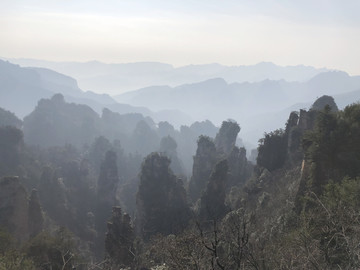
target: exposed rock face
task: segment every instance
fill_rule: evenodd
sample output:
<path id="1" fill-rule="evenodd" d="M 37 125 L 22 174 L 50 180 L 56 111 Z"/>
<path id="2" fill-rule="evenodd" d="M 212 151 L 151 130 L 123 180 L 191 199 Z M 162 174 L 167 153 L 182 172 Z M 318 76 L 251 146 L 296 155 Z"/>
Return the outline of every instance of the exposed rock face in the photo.
<path id="1" fill-rule="evenodd" d="M 299 118 L 298 125 L 301 130 L 308 130 L 313 128 L 314 126 L 316 115 L 316 111 L 314 110 L 307 111 L 305 110 L 300 110 L 300 114 Z"/>
<path id="2" fill-rule="evenodd" d="M 298 125 L 299 117 L 299 116 L 297 112 L 291 112 L 288 120 L 286 126 L 286 132 L 292 128 L 293 127 Z"/>
<path id="3" fill-rule="evenodd" d="M 224 121 L 217 135 L 216 134 L 215 142 L 216 148 L 219 153 L 224 153 L 225 155 L 229 155 L 235 145 L 236 140 L 237 136 L 240 131 L 240 127 L 239 126 L 236 122 L 228 121 Z"/>
<path id="4" fill-rule="evenodd" d="M 34 235 L 42 230 L 43 222 L 42 211 L 41 213 L 40 205 L 34 193 L 30 198 L 30 202 L 28 199 L 28 195 L 24 187 L 22 186 L 18 177 L 5 177 L 0 180 L 0 225 L 7 229 L 14 237 L 17 241 L 22 242 L 26 241 L 29 237 Z"/>
<path id="5" fill-rule="evenodd" d="M 335 103 L 333 98 L 329 96 L 323 96 L 316 100 L 309 111 L 304 110 L 300 110 L 300 113 L 294 112 L 291 113 L 287 122 L 285 132 L 278 130 L 265 135 L 265 139 L 262 139 L 262 144 L 258 147 L 259 153 L 257 160 L 258 165 L 262 166 L 271 171 L 278 169 L 285 165 L 294 165 L 303 159 L 303 151 L 301 145 L 303 136 L 306 131 L 314 129 L 318 115 L 328 108 L 330 111 L 334 112 L 338 111 L 337 105 Z"/>
<path id="6" fill-rule="evenodd" d="M 316 100 L 311 107 L 312 108 L 308 111 L 304 110 L 300 110 L 300 113 L 298 123 L 298 127 L 303 131 L 311 129 L 313 129 L 315 124 L 315 120 L 318 112 L 324 110 L 327 105 L 329 106 L 332 112 L 337 112 L 338 108 L 333 98 L 334 97 L 324 95 Z"/>
<path id="7" fill-rule="evenodd" d="M 320 193 L 323 187 L 329 179 L 334 180 L 339 179 L 339 171 L 335 171 L 341 159 L 347 155 L 343 153 L 335 155 L 337 148 L 335 145 L 342 143 L 343 137 L 335 137 L 339 134 L 333 131 L 337 129 L 337 124 L 341 119 L 337 119 L 335 114 L 338 110 L 333 98 L 329 96 L 323 96 L 316 100 L 309 111 L 304 110 L 300 110 L 300 113 L 292 112 L 289 117 L 286 127 L 285 132 L 277 133 L 273 132 L 267 135 L 264 140 L 264 146 L 272 144 L 270 139 L 274 140 L 277 138 L 286 142 L 284 146 L 286 151 L 283 151 L 281 144 L 272 151 L 269 151 L 273 154 L 265 159 L 268 161 L 276 154 L 280 153 L 280 151 L 285 153 L 284 162 L 275 168 L 271 168 L 263 166 L 273 172 L 281 168 L 293 168 L 297 167 L 301 168 L 301 175 L 298 179 L 296 194 L 295 207 L 298 212 L 302 210 L 302 198 L 309 187 L 313 192 Z M 350 131 L 345 134 L 356 134 Z M 259 153 L 264 149 L 259 148 Z M 307 151 L 311 146 L 311 151 Z M 303 135 L 307 132 L 307 136 Z M 258 165 L 262 165 L 258 161 Z M 347 116 L 344 113 L 343 117 Z"/>
<path id="8" fill-rule="evenodd" d="M 97 211 L 96 216 L 97 222 L 97 226 L 100 231 L 105 231 L 105 223 L 107 219 L 111 216 L 111 210 L 113 206 L 117 205 L 116 192 L 119 181 L 117 166 L 117 157 L 115 152 L 111 151 L 106 151 L 105 159 L 101 165 L 100 174 L 98 182 L 97 193 Z"/>
<path id="9" fill-rule="evenodd" d="M 125 213 L 123 214 L 120 207 L 113 207 L 111 220 L 107 224 L 108 231 L 106 234 L 105 243 L 106 257 L 109 257 L 111 263 L 119 267 L 124 267 L 131 266 L 134 261 L 134 252 L 133 243 L 135 238 L 134 229 L 131 223 L 131 220 L 129 215 Z"/>
<path id="10" fill-rule="evenodd" d="M 204 192 L 209 181 L 210 175 L 214 169 L 216 164 L 219 160 L 226 159 L 228 163 L 229 173 L 229 178 L 227 182 L 227 191 L 229 191 L 232 186 L 241 186 L 251 174 L 252 166 L 248 161 L 246 157 L 246 152 L 245 148 L 239 148 L 235 146 L 237 136 L 240 130 L 239 126 L 236 122 L 228 121 L 224 121 L 215 139 L 215 143 L 208 137 L 200 136 L 198 142 L 198 146 L 196 154 L 194 158 L 193 170 L 193 174 L 189 184 L 189 195 L 193 203 L 201 197 L 202 192 Z"/>
<path id="11" fill-rule="evenodd" d="M 229 191 L 232 186 L 242 186 L 250 176 L 252 171 L 253 166 L 248 161 L 246 157 L 246 149 L 242 147 L 243 148 L 239 148 L 235 146 L 234 146 L 232 150 L 227 159 L 228 161 L 229 171 L 229 175 L 227 183 L 227 191 L 228 189 Z"/>
<path id="12" fill-rule="evenodd" d="M 192 177 L 189 184 L 189 193 L 190 199 L 194 202 L 200 198 L 202 192 L 205 188 L 209 179 L 211 173 L 216 163 L 217 159 L 217 155 L 215 145 L 213 141 L 209 137 L 205 136 L 200 136 L 198 142 L 198 146 L 195 157 L 194 155 L 193 172 Z"/>
<path id="13" fill-rule="evenodd" d="M 332 112 L 337 112 L 338 108 L 333 98 L 334 97 L 324 95 L 316 100 L 309 111 L 304 110 L 300 110 L 300 113 L 294 112 L 291 113 L 288 120 L 285 133 L 287 137 L 287 155 L 288 161 L 293 163 L 298 161 L 302 159 L 303 157 L 301 146 L 301 139 L 305 131 L 314 129 L 317 117 L 320 111 L 324 110 L 328 105 Z"/>

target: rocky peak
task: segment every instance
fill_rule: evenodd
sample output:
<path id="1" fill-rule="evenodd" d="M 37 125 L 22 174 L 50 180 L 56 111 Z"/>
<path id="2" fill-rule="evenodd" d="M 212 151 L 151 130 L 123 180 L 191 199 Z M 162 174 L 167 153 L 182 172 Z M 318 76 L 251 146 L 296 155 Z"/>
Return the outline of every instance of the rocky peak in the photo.
<path id="1" fill-rule="evenodd" d="M 195 157 L 194 155 L 193 172 L 192 177 L 189 184 L 189 196 L 194 203 L 198 199 L 199 199 L 202 192 L 205 188 L 209 179 L 211 173 L 216 163 L 217 159 L 217 155 L 215 145 L 213 141 L 209 137 L 205 136 L 200 136 L 198 140 L 198 146 Z"/>
<path id="2" fill-rule="evenodd" d="M 112 208 L 112 216 L 107 225 L 108 230 L 106 234 L 105 243 L 106 256 L 109 258 L 110 264 L 120 265 L 125 267 L 130 266 L 133 262 L 134 258 L 133 247 L 133 242 L 135 238 L 134 229 L 133 229 L 129 215 L 125 213 L 123 215 L 121 208 L 117 206 Z"/>
<path id="3" fill-rule="evenodd" d="M 230 154 L 231 151 L 235 144 L 237 136 L 240 131 L 240 127 L 236 122 L 230 121 L 224 121 L 217 135 L 216 134 L 215 142 L 216 148 L 218 152 L 223 153 L 227 155 Z"/>
<path id="4" fill-rule="evenodd" d="M 336 112 L 338 111 L 338 107 L 334 100 L 334 98 L 330 96 L 324 95 L 323 95 L 314 102 L 311 108 L 311 110 L 321 111 L 322 110 L 327 106 L 329 106 L 332 112 Z"/>
<path id="5" fill-rule="evenodd" d="M 14 238 L 20 243 L 28 240 L 28 238 L 33 236 L 42 230 L 43 222 L 42 214 L 40 208 L 40 204 L 35 191 L 33 192 L 28 201 L 28 195 L 19 178 L 15 176 L 10 176 L 0 179 L 0 225 L 9 231 Z"/>

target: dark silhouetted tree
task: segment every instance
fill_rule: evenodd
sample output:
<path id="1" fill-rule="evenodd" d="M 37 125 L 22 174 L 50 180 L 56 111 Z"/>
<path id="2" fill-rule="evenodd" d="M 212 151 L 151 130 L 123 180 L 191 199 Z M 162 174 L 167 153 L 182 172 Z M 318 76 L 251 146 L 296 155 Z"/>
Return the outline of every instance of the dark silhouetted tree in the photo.
<path id="1" fill-rule="evenodd" d="M 219 220 L 226 214 L 228 210 L 225 205 L 226 189 L 226 185 L 228 173 L 228 167 L 227 160 L 223 160 L 217 163 L 211 175 L 205 191 L 201 196 L 200 211 L 200 218 L 203 220 Z"/>
<path id="2" fill-rule="evenodd" d="M 108 230 L 106 234 L 105 241 L 105 246 L 106 256 L 109 260 L 110 267 L 112 266 L 123 267 L 127 267 L 131 266 L 134 262 L 135 257 L 133 243 L 135 239 L 135 235 L 133 225 L 132 227 L 130 216 L 125 213 L 123 214 L 120 207 L 113 207 L 111 219 L 108 221 L 107 226 Z"/>
<path id="3" fill-rule="evenodd" d="M 29 202 L 28 219 L 28 223 L 29 235 L 31 238 L 33 237 L 42 231 L 43 227 L 44 220 L 37 192 L 35 189 L 33 189 L 30 196 Z"/>
<path id="4" fill-rule="evenodd" d="M 259 141 L 257 164 L 262 167 L 264 167 L 270 171 L 277 169 L 283 166 L 286 158 L 287 150 L 287 140 L 284 131 L 281 129 L 269 133 L 265 133 L 265 137 Z"/>
<path id="5" fill-rule="evenodd" d="M 189 209 L 186 202 L 186 193 L 181 180 L 178 180 L 169 168 L 170 162 L 169 158 L 158 153 L 153 153 L 145 158 L 142 166 L 140 178 L 140 183 L 137 195 L 137 224 L 139 233 L 146 238 L 157 233 L 168 234 L 178 232 L 186 227 L 189 217 Z"/>

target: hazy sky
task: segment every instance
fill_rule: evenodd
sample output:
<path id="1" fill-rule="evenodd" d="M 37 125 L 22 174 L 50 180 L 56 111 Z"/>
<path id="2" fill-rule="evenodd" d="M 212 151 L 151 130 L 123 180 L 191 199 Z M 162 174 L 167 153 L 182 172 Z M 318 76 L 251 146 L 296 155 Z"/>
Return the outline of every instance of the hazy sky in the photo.
<path id="1" fill-rule="evenodd" d="M 31 58 L 62 61 L 82 61 L 97 60 L 105 62 L 122 62 L 155 61 L 170 63 L 176 66 L 188 64 L 219 63 L 229 65 L 253 64 L 263 61 L 270 61 L 280 65 L 290 65 L 303 64 L 344 70 L 354 75 L 360 75 L 360 0 L 303 0 L 299 1 L 251 0 L 105 0 L 0 0 L 0 57 Z"/>

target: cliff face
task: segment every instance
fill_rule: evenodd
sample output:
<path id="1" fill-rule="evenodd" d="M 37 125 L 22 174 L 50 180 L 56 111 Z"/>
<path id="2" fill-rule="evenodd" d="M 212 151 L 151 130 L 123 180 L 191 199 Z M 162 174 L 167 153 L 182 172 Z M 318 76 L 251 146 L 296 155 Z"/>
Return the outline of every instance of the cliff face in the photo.
<path id="1" fill-rule="evenodd" d="M 97 188 L 96 225 L 97 229 L 102 233 L 104 233 L 106 229 L 105 226 L 106 221 L 111 217 L 111 211 L 112 207 L 118 204 L 116 193 L 119 182 L 118 172 L 117 165 L 117 156 L 115 152 L 111 151 L 107 151 L 105 158 L 101 165 Z"/>
<path id="2" fill-rule="evenodd" d="M 112 211 L 112 215 L 111 219 L 107 222 L 107 231 L 105 241 L 105 245 L 106 255 L 114 265 L 129 266 L 134 263 L 134 251 L 133 242 L 135 238 L 134 228 L 131 223 L 131 220 L 129 215 L 125 213 L 123 214 L 120 207 L 113 207 Z"/>
<path id="3" fill-rule="evenodd" d="M 292 112 L 288 119 L 285 129 L 280 131 L 267 134 L 268 137 L 264 139 L 263 148 L 259 147 L 259 155 L 266 158 L 265 162 L 258 164 L 255 168 L 251 181 L 248 182 L 245 188 L 247 206 L 250 212 L 254 213 L 253 220 L 253 225 L 260 234 L 271 236 L 281 232 L 294 209 L 298 214 L 302 209 L 303 201 L 303 197 L 309 188 L 316 192 L 314 185 L 317 176 L 315 169 L 322 172 L 317 174 L 323 177 L 332 170 L 334 166 L 321 166 L 323 160 L 331 159 L 331 153 L 325 152 L 330 149 L 329 145 L 322 146 L 328 140 L 316 141 L 315 148 L 327 153 L 329 155 L 316 156 L 322 160 L 317 161 L 312 157 L 307 156 L 307 148 L 314 144 L 313 137 L 308 138 L 312 133 L 317 132 L 316 139 L 319 137 L 331 138 L 326 135 L 326 130 L 319 130 L 320 120 L 322 116 L 326 122 L 325 128 L 330 128 L 333 119 L 337 110 L 337 106 L 331 102 L 333 99 L 326 97 L 322 97 L 316 101 L 309 111 L 301 110 L 298 112 Z M 280 153 L 284 153 L 285 157 L 284 162 L 277 167 L 272 169 L 267 168 L 261 164 L 268 164 L 270 160 Z M 271 155 L 266 154 L 276 138 L 284 142 L 279 144 L 279 147 L 271 148 Z M 336 134 L 334 127 L 328 134 Z M 322 182 L 320 188 L 326 183 Z M 339 145 L 341 140 L 337 140 Z M 324 167 L 328 171 L 325 173 Z"/>
<path id="4" fill-rule="evenodd" d="M 193 172 L 192 177 L 189 184 L 189 196 L 193 202 L 200 198 L 202 192 L 205 188 L 209 179 L 211 173 L 215 165 L 217 160 L 217 156 L 216 149 L 214 142 L 208 137 L 204 136 L 200 136 L 198 142 L 198 146 L 195 157 L 194 155 Z"/>
<path id="5" fill-rule="evenodd" d="M 253 165 L 247 160 L 246 155 L 246 149 L 244 148 L 239 148 L 235 146 L 234 146 L 227 159 L 228 161 L 229 170 L 229 174 L 227 184 L 227 190 L 230 190 L 231 187 L 236 186 L 243 186 L 246 182 L 247 179 L 251 176 L 253 168 Z"/>
<path id="6" fill-rule="evenodd" d="M 35 193 L 32 194 L 29 201 L 28 195 L 24 187 L 22 186 L 18 177 L 5 177 L 0 180 L 0 226 L 2 226 L 8 230 L 18 242 L 24 242 L 31 236 L 41 231 L 43 227 L 43 221 L 42 212 Z"/>
<path id="7" fill-rule="evenodd" d="M 246 157 L 246 149 L 235 146 L 237 136 L 240 130 L 239 126 L 236 122 L 228 121 L 224 121 L 219 131 L 216 136 L 214 142 L 210 137 L 200 136 L 199 138 L 197 151 L 194 157 L 193 174 L 189 186 L 189 195 L 193 202 L 200 198 L 202 194 L 205 190 L 210 178 L 211 173 L 214 171 L 216 163 L 221 160 L 227 160 L 227 168 L 229 176 L 226 182 L 226 188 L 227 192 L 234 186 L 242 186 L 250 176 L 253 166 L 248 161 Z"/>
<path id="8" fill-rule="evenodd" d="M 240 127 L 239 126 L 236 122 L 228 121 L 224 121 L 217 135 L 216 134 L 215 142 L 216 148 L 219 153 L 224 153 L 222 154 L 229 155 L 235 145 L 235 144 L 237 136 L 240 131 Z"/>

